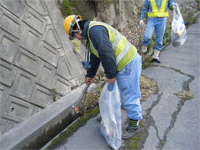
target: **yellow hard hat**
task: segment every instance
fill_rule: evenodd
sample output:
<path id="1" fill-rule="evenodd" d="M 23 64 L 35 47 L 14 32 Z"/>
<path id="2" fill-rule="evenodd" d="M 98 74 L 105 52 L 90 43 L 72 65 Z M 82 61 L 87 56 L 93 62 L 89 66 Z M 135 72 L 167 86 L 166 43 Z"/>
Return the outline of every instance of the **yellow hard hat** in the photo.
<path id="1" fill-rule="evenodd" d="M 65 32 L 71 37 L 68 39 L 73 40 L 72 31 L 76 31 L 78 30 L 73 30 L 73 26 L 74 26 L 76 22 L 79 29 L 80 29 L 78 22 L 78 21 L 82 20 L 82 17 L 79 15 L 71 15 L 67 17 L 66 17 L 64 21 L 64 26 Z"/>

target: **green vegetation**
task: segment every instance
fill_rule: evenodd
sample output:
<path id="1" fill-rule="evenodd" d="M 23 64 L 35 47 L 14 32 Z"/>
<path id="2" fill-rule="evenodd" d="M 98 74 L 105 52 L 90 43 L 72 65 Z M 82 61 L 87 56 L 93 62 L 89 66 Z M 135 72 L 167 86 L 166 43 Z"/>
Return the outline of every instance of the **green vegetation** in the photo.
<path id="1" fill-rule="evenodd" d="M 83 106 L 80 112 L 82 114 L 80 115 L 85 115 L 87 111 L 96 107 L 98 107 L 98 102 L 101 92 L 103 88 L 99 86 L 98 85 L 96 91 L 93 91 L 86 94 L 82 101 L 83 102 Z"/>
<path id="2" fill-rule="evenodd" d="M 77 6 L 77 0 L 70 0 L 72 1 L 72 5 L 75 6 Z"/>
<path id="3" fill-rule="evenodd" d="M 128 148 L 132 150 L 132 149 L 137 150 L 139 150 L 144 138 L 144 124 L 143 126 L 144 122 L 141 122 L 140 125 L 140 129 L 139 133 L 135 134 L 132 138 L 128 140 L 129 142 L 129 147 Z"/>
<path id="4" fill-rule="evenodd" d="M 143 45 L 142 46 L 143 35 L 141 33 L 138 44 L 138 49 L 141 50 Z"/>
<path id="5" fill-rule="evenodd" d="M 89 110 L 87 111 L 86 115 L 83 116 L 76 122 L 71 126 L 56 139 L 44 150 L 49 150 L 54 145 L 61 141 L 66 140 L 67 140 L 68 135 L 69 135 L 74 132 L 89 119 L 92 117 L 96 116 L 99 112 L 99 108 L 95 108 L 97 109 Z"/>
<path id="6" fill-rule="evenodd" d="M 100 75 L 101 77 L 105 76 L 105 74 L 101 73 Z"/>
<path id="7" fill-rule="evenodd" d="M 190 9 L 186 10 L 182 9 L 181 12 L 182 15 L 185 23 L 186 27 L 188 27 L 192 24 L 196 23 L 197 21 L 197 19 L 193 17 L 194 13 L 194 11 Z"/>
<path id="8" fill-rule="evenodd" d="M 143 70 L 149 67 L 153 66 L 152 59 L 151 57 L 147 59 L 143 65 L 142 63 L 142 68 Z"/>
<path id="9" fill-rule="evenodd" d="M 166 28 L 163 40 L 163 48 L 167 47 L 171 42 L 171 22 L 167 24 L 166 27 Z"/>
<path id="10" fill-rule="evenodd" d="M 171 42 L 171 23 L 168 23 L 166 26 L 166 28 L 163 40 L 163 48 L 167 47 Z M 151 40 L 148 46 L 148 49 L 154 49 L 154 48 L 156 41 L 156 36 L 155 32 L 154 32 Z"/>
<path id="11" fill-rule="evenodd" d="M 76 40 L 72 40 L 73 44 L 75 48 L 74 51 L 80 53 L 80 48 L 79 50 L 80 45 L 80 41 Z"/>
<path id="12" fill-rule="evenodd" d="M 194 0 L 197 2 L 198 6 L 198 10 L 200 11 L 200 0 Z"/>
<path id="13" fill-rule="evenodd" d="M 152 38 L 150 42 L 147 47 L 148 50 L 153 49 L 154 49 L 154 48 L 156 41 L 156 37 L 155 30 L 152 37 Z"/>
<path id="14" fill-rule="evenodd" d="M 53 146 L 55 144 L 62 140 L 67 140 L 67 138 L 70 134 L 70 133 L 74 132 L 89 119 L 99 113 L 98 102 L 102 89 L 102 87 L 98 86 L 97 89 L 96 94 L 93 94 L 93 92 L 87 93 L 85 97 L 84 97 L 82 101 L 83 105 L 80 109 L 80 114 L 82 117 L 75 123 L 71 126 L 54 141 L 51 144 L 47 149 L 47 150 Z M 145 136 L 144 130 L 144 122 L 141 122 L 140 125 L 141 129 L 139 133 L 133 136 L 129 141 L 129 149 L 140 149 L 140 147 L 142 143 Z M 146 100 L 146 98 L 150 95 L 145 95 L 142 93 L 146 93 L 151 89 L 155 90 L 150 93 L 151 94 L 157 90 L 156 83 L 152 82 L 152 83 L 153 84 L 149 85 L 150 82 L 146 83 L 147 79 L 142 80 L 144 76 L 141 76 L 140 87 L 142 88 L 141 91 L 142 98 L 140 99 Z M 63 0 L 65 16 L 66 15 L 78 14 L 79 13 L 75 9 L 71 9 L 70 3 L 73 7 L 77 7 L 77 0 L 71 0 L 69 4 L 69 0 Z M 182 10 L 183 17 L 185 22 L 186 26 L 188 26 L 196 22 L 196 19 L 192 17 L 194 13 L 192 10 Z M 163 49 L 171 43 L 171 23 L 166 24 L 166 28 L 163 40 Z M 193 94 L 188 91 L 184 91 L 177 93 L 173 93 L 180 98 L 185 98 L 190 99 L 194 97 Z M 156 40 L 156 35 L 154 31 L 152 38 L 152 39 L 148 46 L 148 52 L 150 49 L 154 49 L 155 44 Z M 142 70 L 148 67 L 153 66 L 152 59 L 153 58 L 148 58 L 142 66 Z M 81 53 L 80 52 L 80 42 L 76 40 L 73 40 L 73 44 L 75 47 L 75 52 Z M 94 81 L 98 83 L 98 82 L 102 80 L 99 78 L 105 78 L 105 74 L 100 72 L 99 76 L 95 76 Z M 143 35 L 141 35 L 139 41 L 139 49 L 143 48 L 142 47 L 142 43 Z M 55 96 L 59 93 L 56 88 L 52 88 L 54 89 L 50 89 Z M 116 9 L 119 13 L 121 11 L 118 4 L 116 4 Z M 88 11 L 86 10 L 82 10 L 81 13 L 85 13 Z M 196 0 L 199 6 L 200 4 L 200 0 Z M 107 3 L 111 2 L 111 0 L 106 0 Z M 158 102 L 158 101 L 154 103 L 155 106 Z M 166 143 L 162 142 L 162 146 Z M 177 108 L 181 110 L 181 107 Z M 176 113 L 172 114 L 176 116 Z M 141 8 L 139 9 L 142 9 L 142 5 Z"/>
<path id="15" fill-rule="evenodd" d="M 64 10 L 64 15 L 66 16 L 74 14 L 73 13 L 73 12 L 69 3 L 68 0 L 63 0 Z"/>
<path id="16" fill-rule="evenodd" d="M 111 0 L 106 0 L 107 3 L 111 3 L 113 1 Z"/>
<path id="17" fill-rule="evenodd" d="M 55 88 L 52 88 L 51 91 L 53 97 L 53 101 L 56 101 L 56 95 L 59 95 L 59 91 L 58 93 L 56 86 Z"/>
<path id="18" fill-rule="evenodd" d="M 63 0 L 62 8 L 61 11 L 64 16 L 73 15 L 73 14 L 78 15 L 79 14 L 78 11 L 72 8 L 71 5 L 75 7 L 77 6 L 77 0 L 73 0 L 71 1 L 67 0 Z"/>
<path id="19" fill-rule="evenodd" d="M 138 48 L 139 52 L 142 57 L 143 65 L 142 64 L 142 69 L 144 69 L 153 65 L 151 56 L 153 53 L 156 41 L 156 35 L 155 30 L 152 36 L 152 38 L 150 42 L 147 47 L 148 51 L 147 52 L 143 54 L 141 51 L 142 49 L 142 45 L 143 35 L 140 35 L 139 41 L 138 44 Z M 163 51 L 171 42 L 171 23 L 167 23 L 166 26 L 165 35 L 164 33 L 163 42 Z"/>
<path id="20" fill-rule="evenodd" d="M 49 145 L 46 149 L 47 150 L 51 148 L 58 143 L 64 140 L 67 140 L 71 133 L 75 132 L 79 127 L 85 124 L 87 120 L 91 118 L 96 116 L 99 112 L 98 104 L 98 100 L 100 96 L 102 89 L 102 87 L 98 85 L 95 91 L 92 91 L 86 94 L 82 101 L 82 105 L 80 109 L 79 107 L 80 112 L 79 113 L 80 117 L 81 115 L 80 119 L 71 126 L 63 133 Z M 51 90 L 56 93 L 57 91 L 56 87 Z M 102 73 L 99 75 L 103 76 Z"/>
<path id="21" fill-rule="evenodd" d="M 119 13 L 121 12 L 121 11 L 118 4 L 116 4 L 116 8 Z"/>

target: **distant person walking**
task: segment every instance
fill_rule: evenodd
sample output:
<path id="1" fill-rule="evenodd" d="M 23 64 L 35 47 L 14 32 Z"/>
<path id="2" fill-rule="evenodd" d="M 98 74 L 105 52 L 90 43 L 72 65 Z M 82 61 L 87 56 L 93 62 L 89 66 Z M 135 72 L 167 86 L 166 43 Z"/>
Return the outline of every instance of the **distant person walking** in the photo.
<path id="1" fill-rule="evenodd" d="M 156 40 L 154 52 L 153 57 L 153 62 L 155 62 L 160 63 L 159 56 L 161 49 L 162 51 L 163 45 L 163 39 L 166 27 L 166 21 L 169 14 L 168 13 L 168 8 L 170 8 L 171 9 L 176 7 L 177 6 L 176 3 L 173 2 L 173 0 L 145 0 L 144 5 L 143 3 L 142 13 L 141 11 L 140 25 L 143 26 L 144 24 L 143 20 L 147 13 L 148 15 L 148 20 L 142 43 L 143 44 L 142 48 L 142 52 L 144 53 L 147 52 L 147 47 L 150 42 L 151 39 L 154 31 L 155 29 L 156 35 Z"/>

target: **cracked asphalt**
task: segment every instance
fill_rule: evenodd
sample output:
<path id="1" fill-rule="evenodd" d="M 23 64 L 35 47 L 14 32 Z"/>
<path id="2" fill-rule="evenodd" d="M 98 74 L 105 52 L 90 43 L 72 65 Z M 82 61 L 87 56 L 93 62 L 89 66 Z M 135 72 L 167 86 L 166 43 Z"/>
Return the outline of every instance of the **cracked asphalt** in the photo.
<path id="1" fill-rule="evenodd" d="M 196 150 L 200 149 L 200 138 L 199 140 L 200 132 L 199 128 L 200 122 L 199 102 L 200 94 L 200 85 L 199 81 L 200 77 L 200 56 L 199 58 L 200 50 L 200 20 L 199 18 L 198 23 L 194 24 L 187 29 L 187 33 L 188 35 L 187 40 L 183 46 L 179 48 L 174 47 L 170 45 L 165 49 L 167 50 L 161 52 L 160 56 L 161 64 L 157 65 L 157 64 L 142 71 L 143 74 L 157 82 L 158 88 L 158 93 L 154 94 L 141 104 L 142 106 L 142 113 L 146 123 L 145 127 L 147 132 L 140 149 L 147 150 L 157 149 L 160 150 Z M 106 142 L 99 132 L 99 123 L 95 118 L 88 120 L 86 125 L 82 127 L 71 136 L 64 145 L 59 146 L 57 149 L 103 149 L 110 149 Z M 194 95 L 194 99 L 180 98 L 173 93 L 178 93 L 184 90 L 189 91 Z M 125 111 L 122 111 L 123 117 L 123 124 L 127 118 Z M 122 142 L 122 147 L 124 147 L 124 142 Z"/>

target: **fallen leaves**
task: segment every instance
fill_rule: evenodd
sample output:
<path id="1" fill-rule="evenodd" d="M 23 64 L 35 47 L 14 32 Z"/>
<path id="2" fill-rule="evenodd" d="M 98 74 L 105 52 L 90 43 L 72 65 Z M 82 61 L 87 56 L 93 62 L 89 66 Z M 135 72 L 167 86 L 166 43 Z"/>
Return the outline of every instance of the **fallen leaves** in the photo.
<path id="1" fill-rule="evenodd" d="M 141 75 L 140 79 L 140 83 L 141 99 L 139 100 L 144 101 L 142 100 L 147 100 L 148 96 L 149 97 L 158 90 L 157 85 L 157 84 L 154 80 L 149 78 L 144 75 Z"/>

